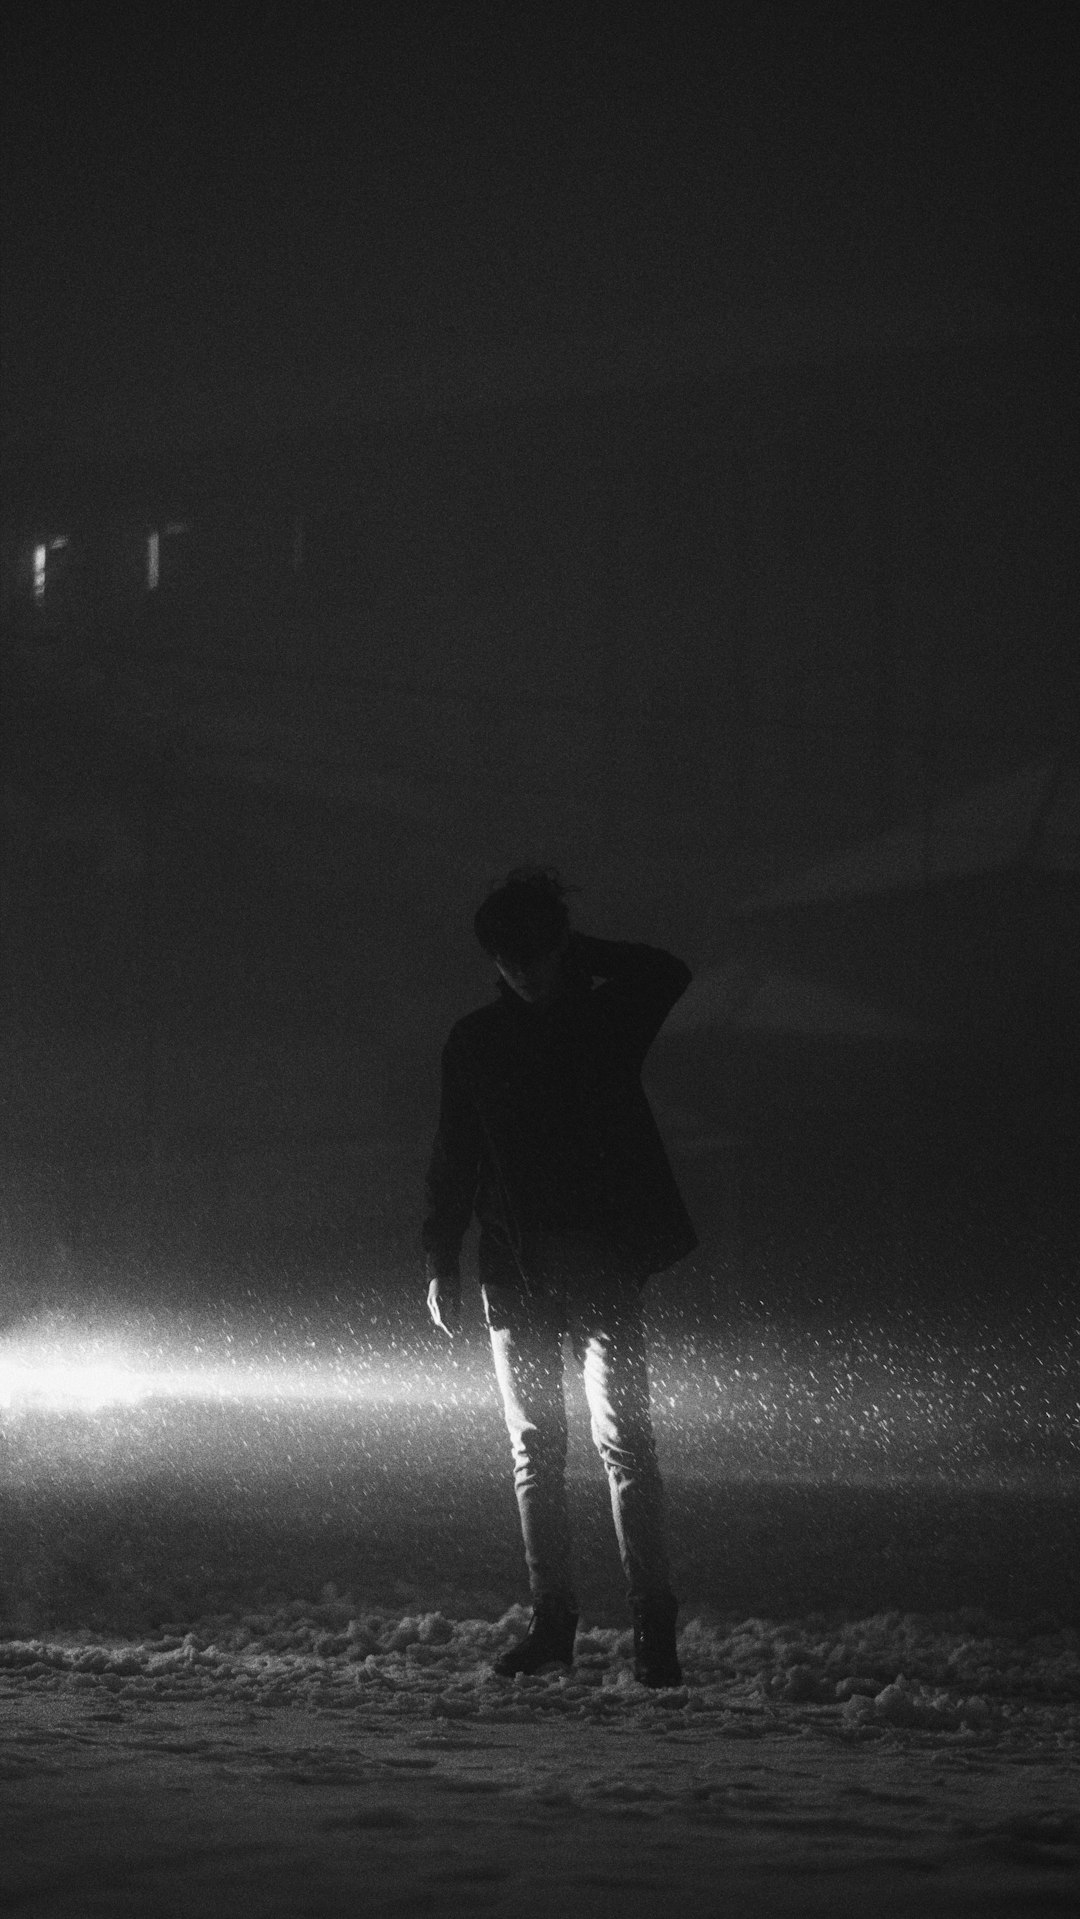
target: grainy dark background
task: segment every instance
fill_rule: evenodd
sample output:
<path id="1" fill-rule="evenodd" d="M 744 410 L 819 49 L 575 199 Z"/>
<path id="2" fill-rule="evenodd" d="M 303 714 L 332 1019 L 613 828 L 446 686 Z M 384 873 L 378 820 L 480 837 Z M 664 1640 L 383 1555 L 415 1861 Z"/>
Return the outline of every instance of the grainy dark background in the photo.
<path id="1" fill-rule="evenodd" d="M 1074 1161 L 1078 1034 L 1074 140 L 1067 7 L 745 7 L 615 16 L 588 9 L 366 8 L 355 26 L 327 14 L 108 17 L 49 8 L 7 32 L 4 340 L 3 1228 L 7 1311 L 87 1296 L 351 1295 L 382 1310 L 411 1283 L 417 1197 L 446 1026 L 489 988 L 468 926 L 485 886 L 522 858 L 551 859 L 579 884 L 581 923 L 685 953 L 699 979 L 650 1064 L 650 1085 L 704 1244 L 669 1296 L 689 1315 L 745 1300 L 788 1316 L 1061 1308 L 1075 1277 Z"/>

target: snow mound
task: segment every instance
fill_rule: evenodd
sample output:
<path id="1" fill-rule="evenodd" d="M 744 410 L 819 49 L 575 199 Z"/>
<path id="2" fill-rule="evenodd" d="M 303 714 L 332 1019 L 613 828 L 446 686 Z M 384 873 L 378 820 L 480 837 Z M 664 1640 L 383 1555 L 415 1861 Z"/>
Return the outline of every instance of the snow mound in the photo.
<path id="1" fill-rule="evenodd" d="M 219 1697 L 238 1703 L 346 1711 L 363 1707 L 431 1718 L 514 1722 L 552 1714 L 588 1719 L 707 1717 L 732 1735 L 811 1722 L 841 1738 L 861 1739 L 900 1734 L 1018 1742 L 1034 1736 L 1080 1752 L 1080 1635 L 1070 1628 L 1044 1634 L 979 1618 L 886 1614 L 856 1621 L 686 1620 L 679 1639 L 685 1684 L 653 1693 L 635 1681 L 628 1663 L 630 1633 L 588 1624 L 578 1637 L 574 1667 L 507 1682 L 494 1677 L 492 1659 L 526 1629 L 529 1609 L 515 1604 L 495 1618 L 451 1618 L 441 1611 L 387 1611 L 328 1586 L 317 1601 L 301 1599 L 169 1625 L 142 1639 L 82 1633 L 46 1638 L 0 1637 L 0 1690 L 81 1691 L 130 1702 Z"/>

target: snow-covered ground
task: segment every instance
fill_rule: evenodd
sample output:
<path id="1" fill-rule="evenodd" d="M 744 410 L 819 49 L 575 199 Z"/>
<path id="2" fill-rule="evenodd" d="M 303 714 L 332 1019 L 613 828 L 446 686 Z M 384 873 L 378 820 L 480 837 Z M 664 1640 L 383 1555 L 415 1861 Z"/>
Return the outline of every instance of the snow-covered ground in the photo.
<path id="1" fill-rule="evenodd" d="M 544 1915 L 1031 1913 L 1072 1910 L 1080 1889 L 1080 1613 L 1074 1545 L 1080 1495 L 1073 1396 L 1043 1365 L 1004 1364 L 996 1400 L 991 1357 L 950 1364 L 914 1351 L 658 1350 L 653 1377 L 680 1592 L 683 1687 L 653 1694 L 634 1683 L 610 1515 L 575 1390 L 571 1480 L 583 1616 L 574 1671 L 509 1683 L 493 1678 L 491 1659 L 525 1624 L 520 1551 L 499 1413 L 479 1340 L 451 1355 L 427 1343 L 384 1354 L 240 1350 L 57 1325 L 25 1329 L 0 1352 L 4 1423 L 0 1584 L 0 1906 L 34 1915 L 426 1913 Z"/>

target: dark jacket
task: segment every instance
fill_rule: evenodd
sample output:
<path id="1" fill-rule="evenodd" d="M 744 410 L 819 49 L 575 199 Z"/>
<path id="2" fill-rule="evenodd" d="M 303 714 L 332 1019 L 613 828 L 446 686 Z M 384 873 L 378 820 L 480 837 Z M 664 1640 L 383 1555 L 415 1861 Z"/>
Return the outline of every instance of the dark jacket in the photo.
<path id="1" fill-rule="evenodd" d="M 689 984 L 691 973 L 682 961 L 651 947 L 573 935 L 564 990 L 546 1004 L 529 1004 L 503 984 L 498 999 L 456 1023 L 443 1050 L 440 1118 L 427 1176 L 423 1244 L 430 1274 L 456 1279 L 462 1241 L 474 1212 L 480 1225 L 478 1256 L 481 1282 L 525 1286 L 538 1277 L 535 1245 L 541 1235 L 576 1229 L 601 1235 L 618 1250 L 639 1280 L 674 1263 L 698 1244 L 639 1079 L 645 1055 L 670 1009 Z"/>

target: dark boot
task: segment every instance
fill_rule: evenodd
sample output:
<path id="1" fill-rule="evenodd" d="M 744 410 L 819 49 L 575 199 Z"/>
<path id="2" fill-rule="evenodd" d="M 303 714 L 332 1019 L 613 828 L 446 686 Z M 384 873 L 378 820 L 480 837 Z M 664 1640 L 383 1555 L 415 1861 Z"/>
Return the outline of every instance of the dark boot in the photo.
<path id="1" fill-rule="evenodd" d="M 496 1676 L 512 1678 L 519 1674 L 532 1674 L 555 1662 L 568 1666 L 572 1664 L 578 1614 L 565 1601 L 537 1601 L 528 1629 L 522 1640 L 493 1663 Z"/>
<path id="2" fill-rule="evenodd" d="M 675 1625 L 678 1603 L 673 1596 L 666 1595 L 632 1601 L 634 1648 L 634 1675 L 641 1683 L 654 1688 L 673 1687 L 681 1684 L 682 1676 L 676 1648 Z"/>

